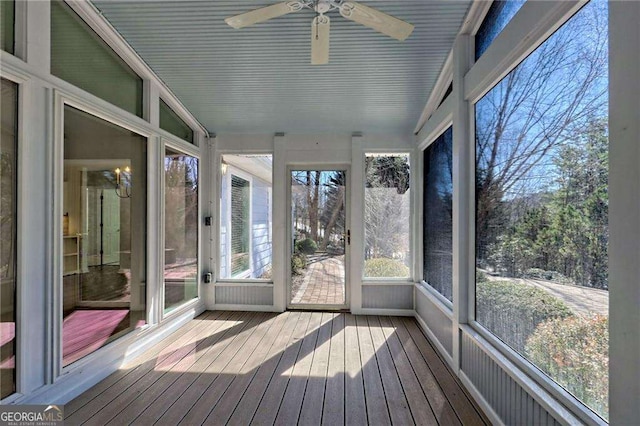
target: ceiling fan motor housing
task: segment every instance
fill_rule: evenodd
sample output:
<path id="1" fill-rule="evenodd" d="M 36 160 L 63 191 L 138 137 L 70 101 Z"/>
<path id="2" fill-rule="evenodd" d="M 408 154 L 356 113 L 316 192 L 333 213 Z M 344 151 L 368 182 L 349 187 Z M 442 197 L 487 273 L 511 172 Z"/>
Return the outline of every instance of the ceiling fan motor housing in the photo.
<path id="1" fill-rule="evenodd" d="M 324 14 L 330 10 L 332 5 L 330 0 L 320 0 L 315 3 L 314 8 L 315 11 L 320 14 Z"/>

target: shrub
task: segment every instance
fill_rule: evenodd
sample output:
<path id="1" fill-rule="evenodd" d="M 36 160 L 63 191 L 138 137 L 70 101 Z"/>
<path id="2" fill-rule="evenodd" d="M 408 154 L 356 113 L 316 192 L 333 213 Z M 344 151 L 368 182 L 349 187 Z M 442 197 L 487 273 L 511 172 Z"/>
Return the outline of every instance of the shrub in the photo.
<path id="1" fill-rule="evenodd" d="M 265 267 L 262 273 L 258 278 L 263 279 L 272 279 L 272 269 L 271 265 L 269 265 Z"/>
<path id="2" fill-rule="evenodd" d="M 312 239 L 308 238 L 295 242 L 295 252 L 306 254 L 314 254 L 317 249 L 317 244 Z"/>
<path id="3" fill-rule="evenodd" d="M 596 315 L 592 317 L 571 316 L 566 318 L 555 318 L 541 323 L 527 341 L 525 350 L 528 358 L 549 376 L 606 419 L 608 414 L 608 350 L 609 346 L 608 337 L 608 317 Z"/>
<path id="4" fill-rule="evenodd" d="M 409 277 L 409 268 L 405 265 L 397 260 L 385 258 L 374 258 L 365 261 L 364 268 L 364 276 L 369 277 Z"/>
<path id="5" fill-rule="evenodd" d="M 531 268 L 523 272 L 525 273 L 522 275 L 526 278 L 536 279 L 551 280 L 552 276 L 551 272 L 538 268 Z"/>
<path id="6" fill-rule="evenodd" d="M 557 282 L 558 283 L 567 284 L 572 282 L 569 279 L 560 273 L 555 271 L 548 271 L 538 268 L 530 268 L 523 273 L 523 278 L 535 279 L 539 279 Z"/>
<path id="7" fill-rule="evenodd" d="M 488 281 L 482 274 L 477 274 L 476 297 L 476 320 L 519 353 L 524 353 L 525 344 L 529 336 L 533 334 L 539 324 L 552 318 L 565 318 L 572 315 L 572 311 L 560 300 L 539 288 L 509 281 Z"/>
<path id="8" fill-rule="evenodd" d="M 307 262 L 306 255 L 305 255 L 301 253 L 295 253 L 291 258 L 291 270 L 293 275 L 299 275 L 303 272 L 301 271 L 306 268 Z"/>

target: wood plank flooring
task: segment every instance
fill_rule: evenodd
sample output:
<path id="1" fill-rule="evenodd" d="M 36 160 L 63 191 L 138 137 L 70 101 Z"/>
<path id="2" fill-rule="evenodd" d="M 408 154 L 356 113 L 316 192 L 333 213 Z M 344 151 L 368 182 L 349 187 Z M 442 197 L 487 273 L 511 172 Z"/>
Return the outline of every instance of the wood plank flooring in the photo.
<path id="1" fill-rule="evenodd" d="M 339 313 L 294 311 L 281 314 L 237 312 L 206 312 L 65 406 L 65 421 L 70 425 L 196 425 L 200 424 L 261 425 L 417 424 L 434 425 L 482 425 L 488 422 L 435 351 L 412 318 L 361 316 Z"/>

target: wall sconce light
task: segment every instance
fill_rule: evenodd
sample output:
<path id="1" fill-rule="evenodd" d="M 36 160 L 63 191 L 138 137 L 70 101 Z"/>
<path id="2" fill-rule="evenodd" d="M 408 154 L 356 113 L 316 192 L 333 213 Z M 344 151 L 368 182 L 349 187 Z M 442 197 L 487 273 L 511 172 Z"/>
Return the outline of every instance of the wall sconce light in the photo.
<path id="1" fill-rule="evenodd" d="M 131 196 L 130 190 L 131 182 L 131 170 L 129 166 L 126 166 L 123 171 L 119 168 L 115 168 L 116 180 L 115 191 L 117 196 L 120 198 L 130 198 Z"/>
<path id="2" fill-rule="evenodd" d="M 68 212 L 63 214 L 63 234 L 64 236 L 68 236 L 69 234 L 69 214 Z"/>

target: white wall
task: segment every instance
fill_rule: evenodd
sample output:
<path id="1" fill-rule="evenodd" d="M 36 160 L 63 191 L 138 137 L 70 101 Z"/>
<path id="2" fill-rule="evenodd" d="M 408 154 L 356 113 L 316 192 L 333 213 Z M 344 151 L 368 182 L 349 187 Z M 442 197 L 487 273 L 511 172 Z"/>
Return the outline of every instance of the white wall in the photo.
<path id="1" fill-rule="evenodd" d="M 258 178 L 252 178 L 252 205 L 251 210 L 252 214 L 251 223 L 251 239 L 252 237 L 251 249 L 252 269 L 255 276 L 260 277 L 269 269 L 272 261 L 272 248 L 270 218 L 271 212 L 271 207 L 270 184 Z"/>

